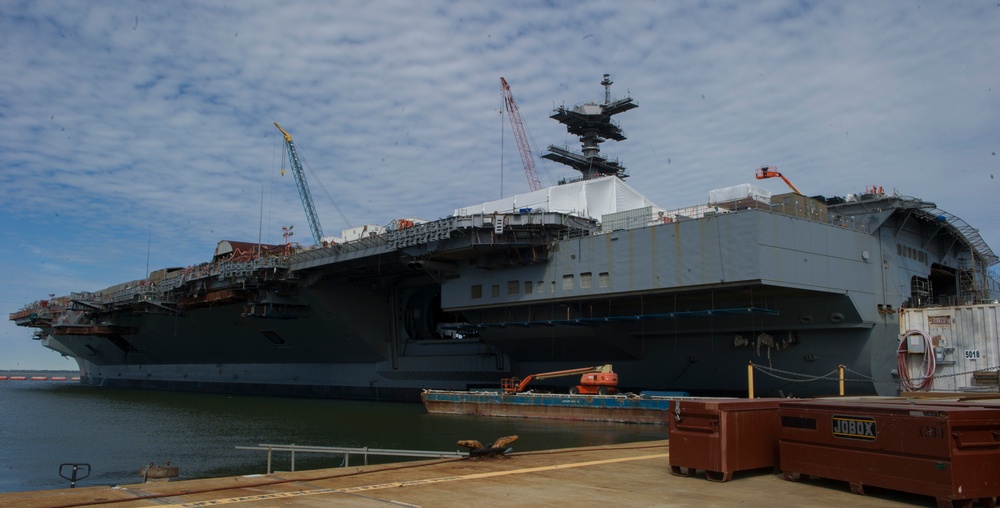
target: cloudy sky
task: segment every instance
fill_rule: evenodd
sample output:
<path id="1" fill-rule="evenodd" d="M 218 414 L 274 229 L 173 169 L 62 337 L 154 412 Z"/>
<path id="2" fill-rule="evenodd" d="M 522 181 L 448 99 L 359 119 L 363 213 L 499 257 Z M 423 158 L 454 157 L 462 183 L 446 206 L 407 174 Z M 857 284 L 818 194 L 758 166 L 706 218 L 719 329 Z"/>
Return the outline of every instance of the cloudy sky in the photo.
<path id="1" fill-rule="evenodd" d="M 628 168 L 630 184 L 667 210 L 706 202 L 710 189 L 753 182 L 776 193 L 786 191 L 780 180 L 753 181 L 754 167 L 776 164 L 806 195 L 846 195 L 872 185 L 932 201 L 976 227 L 991 246 L 1000 252 L 1000 226 L 995 219 L 1000 178 L 1000 3 L 934 1 L 755 2 L 605 1 L 491 2 L 391 1 L 275 2 L 233 1 L 168 2 L 7 0 L 0 11 L 0 306 L 7 314 L 48 295 L 100 289 L 165 266 L 186 266 L 209 260 L 219 239 L 281 242 L 281 225 L 297 225 L 295 240 L 308 243 L 309 230 L 291 173 L 281 176 L 282 140 L 272 121 L 291 132 L 305 163 L 324 233 L 406 217 L 441 219 L 457 208 L 529 190 L 502 107 L 500 76 L 508 80 L 530 135 L 541 150 L 550 144 L 579 146 L 550 115 L 554 107 L 603 99 L 602 74 L 613 76 L 612 97 L 633 96 L 640 107 L 617 117 L 629 139 L 601 147 Z M 31 341 L 31 332 L 4 319 L 0 326 L 0 368 L 75 368 L 75 363 Z M 575 174 L 548 161 L 538 161 L 544 185 Z"/>

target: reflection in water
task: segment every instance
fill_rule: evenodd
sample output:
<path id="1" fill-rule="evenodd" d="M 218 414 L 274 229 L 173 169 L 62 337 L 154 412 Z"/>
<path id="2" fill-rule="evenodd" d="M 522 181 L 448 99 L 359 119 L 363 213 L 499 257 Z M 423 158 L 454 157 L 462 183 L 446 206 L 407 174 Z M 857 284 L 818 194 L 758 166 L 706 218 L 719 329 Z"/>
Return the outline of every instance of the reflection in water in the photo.
<path id="1" fill-rule="evenodd" d="M 139 483 L 138 469 L 145 464 L 171 462 L 180 467 L 180 479 L 262 473 L 266 466 L 266 452 L 238 450 L 234 447 L 267 444 L 289 444 L 450 451 L 466 451 L 455 443 L 464 438 L 486 442 L 514 433 L 521 437 L 514 445 L 515 452 L 665 439 L 667 430 L 663 426 L 507 418 L 476 417 L 427 414 L 421 404 L 403 403 L 282 398 L 103 389 L 51 382 L 6 382 L 0 383 L 0 446 L 5 464 L 0 473 L 0 492 L 69 487 L 58 475 L 59 463 L 91 463 L 92 475 L 78 485 L 85 486 Z M 343 456 L 296 454 L 296 469 L 340 466 Z M 287 470 L 290 461 L 287 454 L 274 455 L 274 468 Z M 405 459 L 370 457 L 372 463 Z"/>

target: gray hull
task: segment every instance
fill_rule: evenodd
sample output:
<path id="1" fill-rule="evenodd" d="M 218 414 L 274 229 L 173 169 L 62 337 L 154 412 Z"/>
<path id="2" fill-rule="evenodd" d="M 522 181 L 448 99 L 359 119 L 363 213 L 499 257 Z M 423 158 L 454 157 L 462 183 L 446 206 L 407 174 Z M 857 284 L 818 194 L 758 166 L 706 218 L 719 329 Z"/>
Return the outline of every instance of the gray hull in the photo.
<path id="1" fill-rule="evenodd" d="M 880 197 L 885 212 L 851 224 L 822 222 L 765 209 L 751 209 L 609 232 L 562 226 L 566 218 L 554 213 L 497 216 L 508 221 L 506 235 L 481 237 L 492 227 L 480 217 L 439 226 L 438 237 L 421 243 L 399 238 L 362 247 L 321 249 L 289 257 L 287 273 L 268 281 L 249 268 L 242 275 L 193 278 L 170 291 L 206 295 L 185 305 L 136 296 L 120 304 L 85 309 L 79 300 L 47 327 L 40 321 L 18 323 L 43 329 L 46 345 L 79 359 L 83 383 L 111 386 L 415 401 L 421 389 L 461 389 L 499 385 L 500 378 L 612 362 L 625 389 L 742 395 L 748 388 L 748 365 L 753 363 L 757 395 L 836 395 L 836 370 L 845 365 L 848 394 L 896 394 L 899 385 L 893 374 L 900 327 L 895 309 L 915 303 L 914 281 L 932 280 L 939 288 L 951 284 L 955 294 L 937 293 L 936 298 L 962 298 L 960 281 L 969 251 L 955 248 L 957 235 L 924 245 L 926 256 L 900 256 L 901 246 L 926 238 L 925 230 L 906 231 L 905 222 L 912 210 Z"/>

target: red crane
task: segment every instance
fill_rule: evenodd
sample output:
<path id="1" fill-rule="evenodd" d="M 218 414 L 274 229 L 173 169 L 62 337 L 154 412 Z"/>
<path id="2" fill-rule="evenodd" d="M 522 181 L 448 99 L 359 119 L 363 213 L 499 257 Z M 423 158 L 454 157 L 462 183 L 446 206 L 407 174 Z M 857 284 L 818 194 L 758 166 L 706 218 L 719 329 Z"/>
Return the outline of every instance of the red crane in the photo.
<path id="1" fill-rule="evenodd" d="M 502 84 L 505 108 L 507 110 L 509 119 L 518 147 L 520 155 L 528 182 L 531 191 L 535 191 L 543 188 L 535 169 L 534 157 L 531 151 L 521 115 L 507 83 L 502 76 L 500 79 Z"/>

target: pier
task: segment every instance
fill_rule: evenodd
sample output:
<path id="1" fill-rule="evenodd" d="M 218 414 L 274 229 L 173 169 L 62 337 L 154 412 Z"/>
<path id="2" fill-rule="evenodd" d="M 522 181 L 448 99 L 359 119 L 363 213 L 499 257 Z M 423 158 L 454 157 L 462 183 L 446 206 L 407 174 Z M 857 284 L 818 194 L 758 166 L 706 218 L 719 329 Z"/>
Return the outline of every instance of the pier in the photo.
<path id="1" fill-rule="evenodd" d="M 619 506 L 672 506 L 685 507 L 724 506 L 769 507 L 777 506 L 852 507 L 934 506 L 934 498 L 880 489 L 868 489 L 865 496 L 853 494 L 846 483 L 819 479 L 802 482 L 789 482 L 770 469 L 737 472 L 730 482 L 721 483 L 708 481 L 703 474 L 685 478 L 669 474 L 670 445 L 665 440 L 594 447 L 507 454 L 506 458 L 480 460 L 473 458 L 451 458 L 399 463 L 168 482 L 110 486 L 86 486 L 80 483 L 77 488 L 0 494 L 0 506 L 26 508 L 95 506 L 128 508 L 226 506 L 257 508 L 279 506 L 298 508 L 328 506 L 467 506 L 473 503 L 485 503 L 492 507 L 513 506 L 593 506 L 609 503 Z"/>

